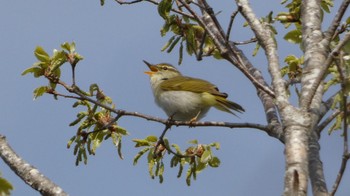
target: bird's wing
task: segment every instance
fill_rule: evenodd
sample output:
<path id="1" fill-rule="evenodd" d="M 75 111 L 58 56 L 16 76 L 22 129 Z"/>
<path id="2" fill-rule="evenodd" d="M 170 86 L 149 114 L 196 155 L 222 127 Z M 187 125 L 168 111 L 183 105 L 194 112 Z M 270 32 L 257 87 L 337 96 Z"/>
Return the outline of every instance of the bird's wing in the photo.
<path id="1" fill-rule="evenodd" d="M 178 77 L 170 78 L 165 80 L 160 84 L 160 88 L 164 91 L 190 91 L 194 92 L 199 93 L 207 92 L 211 94 L 226 98 L 228 95 L 225 93 L 220 92 L 218 88 L 213 84 L 207 81 L 201 79 L 189 77 L 180 76 Z"/>

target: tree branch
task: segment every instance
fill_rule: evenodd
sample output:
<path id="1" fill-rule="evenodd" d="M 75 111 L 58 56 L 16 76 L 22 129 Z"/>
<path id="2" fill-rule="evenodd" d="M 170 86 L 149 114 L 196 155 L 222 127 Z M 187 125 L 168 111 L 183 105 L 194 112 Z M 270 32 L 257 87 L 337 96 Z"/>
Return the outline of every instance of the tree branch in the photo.
<path id="1" fill-rule="evenodd" d="M 127 1 L 119 0 L 115 0 L 118 4 L 123 5 L 129 5 L 138 3 L 146 1 L 147 2 L 151 3 L 155 5 L 159 5 L 159 2 L 152 0 L 141 0 Z M 178 10 L 171 8 L 171 12 L 172 11 L 176 13 L 180 14 L 189 18 L 193 19 L 195 18 L 191 15 L 181 11 L 182 10 Z"/>
<path id="2" fill-rule="evenodd" d="M 49 179 L 42 174 L 41 174 L 39 170 L 35 168 L 20 157 L 14 151 L 7 142 L 5 136 L 0 135 L 0 156 L 9 167 L 26 183 L 34 189 L 41 193 L 42 195 L 55 196 L 67 196 L 68 194 L 64 192 L 64 190 L 55 184 Z"/>
<path id="3" fill-rule="evenodd" d="M 323 61 L 321 57 L 317 58 L 313 58 L 313 60 L 318 62 L 313 62 L 313 65 L 307 58 L 306 60 L 306 53 L 305 56 L 305 62 L 309 62 L 311 63 L 307 63 L 314 66 L 313 67 L 317 66 L 317 71 L 314 70 L 315 73 L 312 74 L 312 78 L 308 77 L 303 77 L 302 82 L 304 78 L 304 81 L 309 85 L 304 85 L 309 89 L 308 92 L 305 92 L 308 89 L 304 89 L 304 96 L 303 95 L 303 88 L 302 91 L 302 95 L 304 98 L 302 103 L 303 107 L 309 107 L 310 104 L 317 89 L 317 88 L 323 80 L 326 74 L 329 67 L 333 61 L 333 59 L 337 57 L 340 51 L 344 46 L 350 39 L 350 32 L 347 32 L 343 40 L 341 40 L 335 48 L 329 53 L 328 58 L 324 60 Z M 305 66 L 305 70 L 303 75 L 310 75 L 310 69 L 312 68 L 306 68 L 308 66 Z M 324 51 L 319 51 L 319 54 L 324 54 L 327 49 L 325 48 L 324 47 Z M 315 46 L 314 50 L 320 50 L 321 46 Z M 308 58 L 310 58 L 310 55 L 315 57 L 315 53 L 311 53 L 313 54 L 308 54 Z M 317 41 L 318 44 L 321 41 Z"/>
<path id="4" fill-rule="evenodd" d="M 329 194 L 333 196 L 336 192 L 341 181 L 346 168 L 347 162 L 350 158 L 348 140 L 348 125 L 347 120 L 348 115 L 347 100 L 348 96 L 347 95 L 348 93 L 346 89 L 348 84 L 347 81 L 348 77 L 344 68 L 344 64 L 342 52 L 340 54 L 339 62 L 336 63 L 339 74 L 339 77 L 341 81 L 342 96 L 343 108 L 343 137 L 343 155 L 341 163 L 341 166 L 338 173 L 337 178 L 333 186 L 332 192 Z"/>
<path id="5" fill-rule="evenodd" d="M 66 90 L 79 96 L 80 97 L 72 96 L 64 96 L 62 97 L 74 99 L 85 100 L 97 105 L 110 111 L 118 115 L 112 122 L 113 123 L 117 120 L 123 116 L 132 116 L 141 118 L 145 119 L 149 121 L 157 122 L 161 123 L 165 125 L 186 126 L 197 127 L 205 127 L 214 126 L 218 127 L 237 128 L 252 128 L 256 129 L 261 130 L 267 133 L 272 132 L 269 126 L 253 123 L 241 123 L 219 122 L 213 122 L 215 121 L 207 122 L 202 122 L 180 121 L 170 121 L 166 119 L 159 118 L 144 114 L 136 112 L 131 112 L 110 107 L 84 95 L 84 94 L 79 91 L 77 87 L 72 87 L 60 80 L 59 79 L 58 84 L 62 85 Z M 279 139 L 281 138 L 276 138 Z"/>
<path id="6" fill-rule="evenodd" d="M 230 18 L 230 20 L 227 31 L 226 36 L 226 41 L 229 42 L 229 40 L 230 36 L 233 23 L 234 20 L 236 16 L 239 12 L 239 9 L 237 9 L 237 10 L 233 12 Z"/>
<path id="7" fill-rule="evenodd" d="M 316 196 L 327 195 L 328 193 L 326 182 L 324 176 L 323 168 L 323 164 L 320 157 L 320 145 L 318 141 L 319 137 L 316 131 L 313 131 L 309 139 L 309 168 L 309 174 L 311 182 L 313 193 Z"/>
<path id="8" fill-rule="evenodd" d="M 282 77 L 280 73 L 279 56 L 278 58 L 277 47 L 270 31 L 265 25 L 263 25 L 255 15 L 247 0 L 236 0 L 237 6 L 240 7 L 240 11 L 243 16 L 247 21 L 249 25 L 252 29 L 261 46 L 264 48 L 267 58 L 269 66 L 269 71 L 272 77 L 272 82 L 276 100 L 279 108 L 283 108 L 281 106 L 288 103 L 287 97 L 287 93 L 284 84 L 285 82 Z"/>
<path id="9" fill-rule="evenodd" d="M 336 31 L 339 26 L 342 19 L 349 5 L 350 1 L 350 0 L 344 0 L 340 6 L 331 24 L 328 28 L 327 31 L 323 34 L 325 34 L 325 37 L 327 40 L 329 44 L 331 40 L 333 40 L 336 34 Z"/>

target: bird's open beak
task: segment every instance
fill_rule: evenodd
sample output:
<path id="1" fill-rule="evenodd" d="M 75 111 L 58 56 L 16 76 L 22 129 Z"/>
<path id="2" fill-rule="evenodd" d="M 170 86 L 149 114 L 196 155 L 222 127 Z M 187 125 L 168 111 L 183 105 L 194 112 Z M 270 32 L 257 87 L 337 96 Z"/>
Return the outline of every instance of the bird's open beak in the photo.
<path id="1" fill-rule="evenodd" d="M 155 66 L 144 60 L 142 61 L 149 67 L 150 71 L 143 72 L 146 74 L 150 75 L 150 76 L 158 71 L 159 70 L 155 67 L 157 66 Z"/>

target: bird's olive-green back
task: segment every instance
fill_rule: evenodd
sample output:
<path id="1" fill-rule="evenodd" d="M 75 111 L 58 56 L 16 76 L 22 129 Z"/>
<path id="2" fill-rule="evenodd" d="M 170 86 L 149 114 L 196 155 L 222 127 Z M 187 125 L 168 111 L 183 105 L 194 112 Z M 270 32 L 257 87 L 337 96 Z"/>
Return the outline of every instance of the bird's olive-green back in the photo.
<path id="1" fill-rule="evenodd" d="M 226 98 L 228 94 L 219 92 L 218 88 L 210 82 L 196 78 L 187 77 L 183 76 L 177 76 L 172 78 L 166 79 L 160 84 L 160 88 L 164 91 L 189 91 L 197 93 L 201 93 L 205 92 L 222 97 Z"/>

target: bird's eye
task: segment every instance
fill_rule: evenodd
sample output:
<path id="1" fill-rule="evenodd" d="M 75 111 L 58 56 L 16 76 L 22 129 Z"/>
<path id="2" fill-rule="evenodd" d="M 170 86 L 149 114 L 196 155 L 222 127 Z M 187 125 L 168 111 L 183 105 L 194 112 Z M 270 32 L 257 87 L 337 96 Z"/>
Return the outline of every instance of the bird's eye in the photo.
<path id="1" fill-rule="evenodd" d="M 167 70 L 169 68 L 165 66 L 162 67 L 163 70 Z"/>

